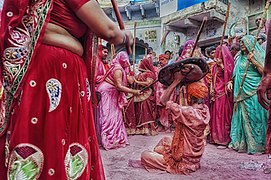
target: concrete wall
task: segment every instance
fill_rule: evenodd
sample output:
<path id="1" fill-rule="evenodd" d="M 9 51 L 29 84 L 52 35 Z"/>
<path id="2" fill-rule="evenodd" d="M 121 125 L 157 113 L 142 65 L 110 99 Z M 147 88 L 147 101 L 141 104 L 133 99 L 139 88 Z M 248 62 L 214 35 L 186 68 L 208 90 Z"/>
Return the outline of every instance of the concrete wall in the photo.
<path id="1" fill-rule="evenodd" d="M 132 21 L 128 21 L 127 18 L 125 20 L 125 14 L 122 14 L 125 22 L 125 27 L 133 33 L 133 21 L 137 21 L 137 37 L 147 43 L 153 48 L 157 55 L 164 53 L 165 50 L 169 50 L 177 53 L 180 46 L 190 39 L 195 39 L 198 31 L 199 27 L 192 27 L 180 30 L 179 32 L 170 32 L 167 37 L 166 41 L 163 46 L 160 46 L 160 42 L 163 35 L 165 31 L 166 24 L 179 19 L 185 19 L 190 16 L 206 12 L 207 11 L 215 9 L 218 14 L 223 17 L 226 13 L 227 6 L 218 0 L 210 0 L 202 4 L 198 4 L 180 11 L 161 18 L 155 17 L 154 9 L 148 13 L 153 18 L 148 18 L 142 19 L 140 12 L 133 12 L 132 17 Z M 234 35 L 242 29 L 248 32 L 253 31 L 249 29 L 253 24 L 253 19 L 251 20 L 250 16 L 256 13 L 262 12 L 264 4 L 264 0 L 231 0 L 231 9 L 226 31 L 226 36 Z M 208 21 L 202 33 L 200 40 L 200 46 L 207 46 L 220 41 L 222 33 L 223 27 L 223 22 L 214 19 Z M 151 39 L 150 40 L 148 35 L 146 35 L 152 31 L 156 31 L 156 37 Z M 176 36 L 180 36 L 180 41 L 178 45 L 176 42 Z"/>
<path id="2" fill-rule="evenodd" d="M 230 36 L 230 27 L 231 29 L 231 34 L 233 34 L 236 28 L 244 27 L 249 33 L 249 28 L 248 19 L 249 15 L 253 14 L 258 12 L 263 3 L 262 0 L 254 0 L 252 7 L 251 3 L 252 0 L 231 0 L 231 9 L 226 31 L 226 36 Z M 201 4 L 196 5 L 170 15 L 161 19 L 162 27 L 167 23 L 173 20 L 185 18 L 190 16 L 193 14 L 203 13 L 205 11 L 210 9 L 214 9 L 218 12 L 224 15 L 226 14 L 226 5 L 217 0 L 210 0 L 205 3 L 204 11 Z M 197 28 L 192 28 L 184 29 L 183 32 L 170 32 L 167 38 L 166 43 L 164 47 L 162 47 L 163 50 L 168 49 L 175 51 L 177 51 L 180 45 L 184 44 L 187 40 L 191 39 L 195 40 L 199 27 Z M 219 41 L 222 34 L 223 28 L 223 23 L 215 20 L 209 20 L 206 25 L 202 33 L 200 40 L 201 41 L 200 46 L 207 46 Z M 174 44 L 174 35 L 177 34 L 181 37 L 181 41 L 179 45 Z M 165 33 L 163 29 L 161 29 L 161 33 Z"/>
<path id="3" fill-rule="evenodd" d="M 152 47 L 158 55 L 161 51 L 160 45 L 161 35 L 161 23 L 160 19 L 152 19 L 154 20 L 141 21 L 137 21 L 136 32 L 136 37 L 142 40 L 146 43 L 148 43 L 149 47 Z M 132 21 L 125 23 L 126 30 L 130 30 L 133 35 L 134 32 L 134 22 L 130 22 Z"/>

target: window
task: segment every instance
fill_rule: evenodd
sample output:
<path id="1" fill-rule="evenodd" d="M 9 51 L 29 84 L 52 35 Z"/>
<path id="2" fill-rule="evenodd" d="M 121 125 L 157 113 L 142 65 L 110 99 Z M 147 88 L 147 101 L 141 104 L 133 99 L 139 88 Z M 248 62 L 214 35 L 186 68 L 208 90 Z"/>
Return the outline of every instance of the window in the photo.
<path id="1" fill-rule="evenodd" d="M 220 1 L 224 3 L 224 4 L 228 4 L 228 0 L 218 0 Z"/>

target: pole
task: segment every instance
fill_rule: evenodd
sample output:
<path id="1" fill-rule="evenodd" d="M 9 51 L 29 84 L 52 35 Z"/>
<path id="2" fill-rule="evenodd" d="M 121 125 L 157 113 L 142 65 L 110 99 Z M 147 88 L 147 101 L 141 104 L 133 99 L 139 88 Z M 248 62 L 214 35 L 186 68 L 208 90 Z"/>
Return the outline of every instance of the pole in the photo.
<path id="1" fill-rule="evenodd" d="M 125 29 L 124 25 L 120 12 L 118 8 L 117 2 L 115 0 L 111 0 L 112 5 L 117 19 L 119 25 L 121 30 L 124 30 Z M 128 54 L 128 55 L 132 54 L 132 51 L 130 46 L 127 42 L 126 46 L 126 50 Z"/>
<path id="2" fill-rule="evenodd" d="M 196 38 L 195 45 L 194 46 L 190 57 L 193 57 L 194 52 L 197 46 L 200 36 L 207 21 L 207 17 L 205 16 L 203 19 L 202 23 L 199 30 Z"/>
<path id="3" fill-rule="evenodd" d="M 136 27 L 137 23 L 135 21 L 134 23 L 134 35 L 133 50 L 133 70 L 135 73 L 135 69 L 136 57 Z"/>

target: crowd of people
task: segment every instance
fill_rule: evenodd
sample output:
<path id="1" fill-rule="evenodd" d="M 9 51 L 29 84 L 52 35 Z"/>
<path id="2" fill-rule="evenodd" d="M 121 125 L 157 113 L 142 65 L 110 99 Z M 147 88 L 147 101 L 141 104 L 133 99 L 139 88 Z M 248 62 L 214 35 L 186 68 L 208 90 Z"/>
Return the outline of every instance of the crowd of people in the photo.
<path id="1" fill-rule="evenodd" d="M 244 152 L 250 154 L 261 154 L 265 153 L 266 147 L 266 136 L 268 113 L 266 109 L 262 107 L 258 101 L 257 89 L 262 77 L 265 55 L 265 51 L 259 42 L 255 41 L 255 37 L 251 35 L 246 35 L 239 38 L 235 38 L 235 43 L 224 42 L 222 46 L 217 44 L 206 48 L 204 52 L 198 47 L 195 50 L 192 57 L 199 57 L 204 59 L 208 63 L 209 69 L 209 73 L 200 81 L 179 88 L 176 82 L 174 87 L 168 87 L 159 82 L 153 83 L 157 78 L 160 69 L 168 65 L 182 60 L 191 57 L 192 50 L 195 45 L 194 41 L 190 40 L 180 47 L 179 55 L 176 59 L 172 60 L 172 52 L 168 51 L 158 56 L 158 63 L 156 63 L 152 48 L 148 48 L 148 54 L 139 62 L 138 75 L 128 69 L 129 65 L 122 66 L 122 70 L 127 73 L 122 78 L 128 78 L 125 82 L 127 90 L 123 90 L 116 84 L 114 85 L 120 95 L 124 92 L 129 92 L 134 93 L 125 97 L 127 101 L 125 105 L 121 100 L 116 101 L 118 107 L 122 107 L 122 112 L 123 116 L 119 115 L 121 110 L 110 113 L 108 110 L 114 109 L 116 96 L 110 93 L 102 95 L 101 99 L 105 98 L 108 102 L 99 107 L 102 115 L 105 110 L 110 117 L 106 119 L 107 124 L 102 123 L 106 120 L 98 120 L 99 125 L 95 125 L 101 129 L 106 129 L 109 131 L 97 135 L 102 139 L 101 144 L 104 148 L 108 150 L 108 142 L 107 138 L 113 139 L 111 148 L 123 147 L 128 144 L 127 135 L 156 135 L 160 132 L 174 132 L 173 139 L 169 137 L 163 138 L 154 149 L 155 152 L 142 152 L 142 164 L 148 170 L 158 169 L 167 171 L 173 173 L 179 173 L 186 174 L 194 171 L 199 168 L 199 161 L 207 142 L 214 144 L 220 149 L 230 148 L 240 152 Z M 121 54 L 126 54 L 126 59 L 128 64 L 129 58 L 125 52 L 120 52 L 111 62 L 115 62 Z M 181 154 L 179 158 L 174 157 L 173 151 L 174 143 L 177 148 L 175 153 Z M 108 90 L 101 90 L 99 84 L 97 90 L 102 94 Z M 166 94 L 169 94 L 167 98 L 168 103 L 164 102 Z M 193 86 L 196 87 L 194 91 L 191 90 Z M 137 93 L 132 91 L 143 90 Z M 192 131 L 197 136 L 191 135 Z M 178 124 L 182 124 L 181 129 Z M 194 101 L 191 102 L 191 96 Z M 191 157 L 197 157 L 196 160 Z M 262 42 L 261 38 L 257 39 Z M 197 152 L 193 151 L 197 148 Z"/>
<path id="2" fill-rule="evenodd" d="M 106 150 L 129 146 L 128 135 L 143 135 L 154 136 L 163 131 L 174 132 L 172 137 L 164 137 L 152 151 L 143 151 L 140 164 L 149 171 L 159 170 L 171 173 L 189 174 L 200 168 L 200 162 L 206 143 L 216 144 L 218 148 L 229 148 L 249 154 L 270 154 L 270 138 L 267 134 L 268 124 L 268 111 L 258 101 L 257 89 L 264 74 L 264 65 L 266 42 L 265 31 L 255 40 L 255 36 L 251 35 L 235 38 L 235 42 L 230 40 L 202 49 L 191 39 L 181 46 L 177 57 L 173 59 L 173 52 L 168 50 L 156 58 L 153 49 L 149 48 L 147 53 L 139 63 L 137 73 L 132 71 L 129 56 L 125 51 L 117 52 L 112 60 L 108 61 L 108 47 L 99 44 L 97 56 L 92 52 L 94 34 L 113 44 L 127 46 L 132 44 L 131 32 L 119 29 L 103 12 L 96 1 L 82 0 L 34 0 L 21 0 L 19 4 L 14 0 L 9 0 L 4 3 L 0 32 L 1 44 L 3 84 L 5 89 L 1 106 L 0 137 L 0 178 L 5 179 L 79 179 L 105 179 L 99 149 L 99 145 Z M 157 81 L 159 71 L 169 65 L 182 61 L 188 58 L 201 58 L 209 65 L 209 72 L 204 78 L 196 82 L 179 86 L 181 82 L 190 72 L 175 72 L 173 82 L 168 86 Z M 9 7 L 16 7 L 16 11 Z"/>

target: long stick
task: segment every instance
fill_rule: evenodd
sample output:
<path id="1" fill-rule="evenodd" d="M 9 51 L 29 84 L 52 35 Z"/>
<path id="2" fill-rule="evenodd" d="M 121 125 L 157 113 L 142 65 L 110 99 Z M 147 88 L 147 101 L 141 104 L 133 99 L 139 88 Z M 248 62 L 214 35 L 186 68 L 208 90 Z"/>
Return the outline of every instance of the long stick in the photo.
<path id="1" fill-rule="evenodd" d="M 90 79 L 91 83 L 91 93 L 94 93 L 95 93 L 95 83 L 92 82 L 95 82 L 95 74 L 96 66 L 97 60 L 96 62 L 97 53 L 98 41 L 98 37 L 94 35 L 92 45 L 92 58 L 91 71 L 91 75 Z M 97 105 L 97 101 L 96 94 L 95 95 L 93 94 L 92 99 L 92 103 L 93 107 L 96 107 Z"/>
<path id="2" fill-rule="evenodd" d="M 262 19 L 258 28 L 256 36 L 254 42 L 253 46 L 250 52 L 248 53 L 254 53 L 256 44 L 257 44 L 257 40 L 260 33 L 261 28 L 262 28 L 263 23 L 263 19 L 265 18 L 267 11 L 270 5 L 270 1 L 267 1 L 266 4 L 264 11 L 261 18 Z M 247 73 L 250 63 L 250 61 L 248 61 L 246 65 L 245 72 L 244 70 L 244 75 L 241 82 L 237 95 L 235 104 L 234 105 L 234 111 L 236 111 L 240 96 L 243 86 L 245 79 L 247 75 Z"/>
<path id="3" fill-rule="evenodd" d="M 222 35 L 220 43 L 220 47 L 219 56 L 218 58 L 222 61 L 223 64 L 222 53 L 222 47 L 225 35 L 227 24 L 229 16 L 230 8 L 231 4 L 229 0 L 227 7 L 227 10 L 225 19 L 223 29 Z M 216 85 L 218 70 L 216 67 L 214 74 L 214 79 L 211 83 L 211 88 L 210 86 L 211 91 L 214 91 L 214 88 Z"/>
<path id="4" fill-rule="evenodd" d="M 111 58 L 112 60 L 115 56 L 115 48 L 114 44 L 111 44 Z"/>
<path id="5" fill-rule="evenodd" d="M 134 23 L 134 35 L 133 50 L 133 70 L 135 73 L 135 69 L 136 57 L 136 27 L 137 23 L 135 21 Z"/>
<path id="6" fill-rule="evenodd" d="M 222 53 L 222 47 L 225 35 L 227 24 L 229 16 L 230 9 L 231 3 L 229 0 L 227 7 L 227 10 L 225 19 L 224 24 L 223 31 L 221 39 L 220 46 L 219 59 L 221 59 Z"/>
<path id="7" fill-rule="evenodd" d="M 200 36 L 207 21 L 207 17 L 205 16 L 203 19 L 202 23 L 199 30 L 196 38 L 195 45 L 194 46 L 191 54 L 190 57 L 193 57 L 194 52 L 197 46 Z"/>
<path id="8" fill-rule="evenodd" d="M 166 39 L 166 38 L 170 31 L 168 30 L 167 29 L 163 36 L 161 40 L 160 46 L 162 46 Z"/>
<path id="9" fill-rule="evenodd" d="M 119 25 L 121 30 L 124 30 L 125 29 L 124 25 L 120 12 L 118 8 L 117 2 L 115 0 L 111 0 L 112 5 L 117 19 Z M 132 51 L 130 46 L 127 42 L 126 46 L 126 50 L 129 55 L 132 54 Z"/>

